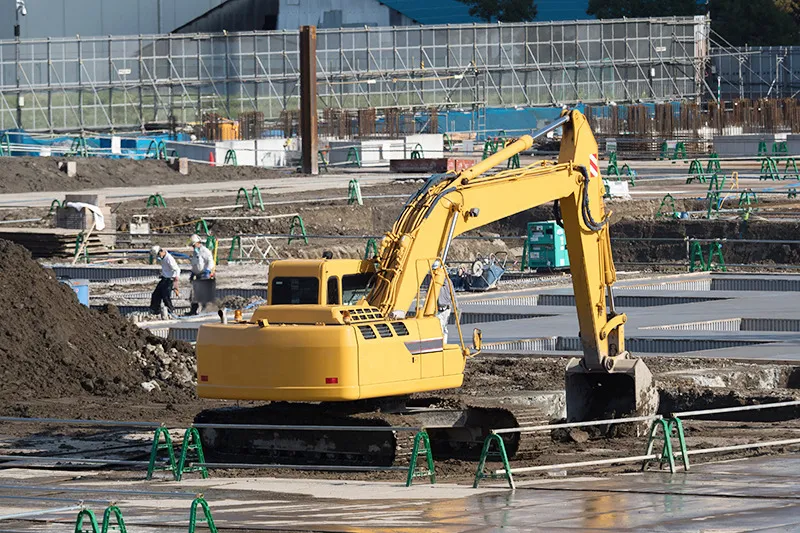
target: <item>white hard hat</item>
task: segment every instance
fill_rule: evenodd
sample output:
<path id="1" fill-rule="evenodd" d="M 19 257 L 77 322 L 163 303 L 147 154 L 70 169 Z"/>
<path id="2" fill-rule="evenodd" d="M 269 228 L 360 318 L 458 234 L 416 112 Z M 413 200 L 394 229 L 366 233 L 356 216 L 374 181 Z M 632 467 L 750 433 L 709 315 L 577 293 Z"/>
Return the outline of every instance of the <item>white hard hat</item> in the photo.
<path id="1" fill-rule="evenodd" d="M 156 255 L 160 252 L 161 248 L 160 246 L 156 245 L 155 245 L 151 247 L 150 251 L 152 255 Z"/>
<path id="2" fill-rule="evenodd" d="M 195 244 L 201 242 L 201 238 L 196 234 L 192 234 L 190 238 L 190 242 L 191 244 Z"/>

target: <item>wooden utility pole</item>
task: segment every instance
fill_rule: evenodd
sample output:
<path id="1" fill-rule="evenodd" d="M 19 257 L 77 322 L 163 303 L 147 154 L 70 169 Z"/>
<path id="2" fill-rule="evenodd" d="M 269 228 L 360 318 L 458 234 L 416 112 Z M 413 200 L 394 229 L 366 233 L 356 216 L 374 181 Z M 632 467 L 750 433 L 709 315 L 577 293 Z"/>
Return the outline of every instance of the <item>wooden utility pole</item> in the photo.
<path id="1" fill-rule="evenodd" d="M 316 45 L 317 39 L 315 26 L 302 26 L 300 30 L 300 129 L 302 153 L 301 158 L 301 167 L 304 174 L 318 175 L 317 104 L 316 75 Z"/>

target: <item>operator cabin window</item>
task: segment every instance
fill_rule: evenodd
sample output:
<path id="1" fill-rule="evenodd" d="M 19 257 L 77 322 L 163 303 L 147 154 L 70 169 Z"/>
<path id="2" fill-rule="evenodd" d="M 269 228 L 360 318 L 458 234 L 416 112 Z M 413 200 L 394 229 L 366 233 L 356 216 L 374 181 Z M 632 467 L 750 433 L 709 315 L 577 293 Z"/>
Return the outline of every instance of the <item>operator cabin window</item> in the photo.
<path id="1" fill-rule="evenodd" d="M 338 279 L 335 275 L 328 278 L 327 287 L 327 305 L 339 305 L 339 294 Z"/>
<path id="2" fill-rule="evenodd" d="M 374 285 L 375 277 L 375 273 L 362 273 L 342 276 L 342 303 L 345 305 L 353 305 L 370 292 Z"/>
<path id="3" fill-rule="evenodd" d="M 272 295 L 272 305 L 299 304 L 319 304 L 319 280 L 314 277 L 278 277 L 273 280 L 271 289 Z"/>

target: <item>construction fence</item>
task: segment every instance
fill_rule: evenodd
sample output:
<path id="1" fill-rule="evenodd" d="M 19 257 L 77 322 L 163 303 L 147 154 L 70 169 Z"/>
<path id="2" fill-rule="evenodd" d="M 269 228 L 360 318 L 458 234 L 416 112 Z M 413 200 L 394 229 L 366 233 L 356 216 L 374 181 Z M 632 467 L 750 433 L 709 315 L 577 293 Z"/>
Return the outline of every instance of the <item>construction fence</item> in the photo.
<path id="1" fill-rule="evenodd" d="M 708 20 L 704 17 L 374 28 L 347 28 L 317 31 L 317 68 L 319 107 L 351 110 L 366 108 L 458 108 L 474 110 L 473 129 L 481 129 L 485 107 L 552 106 L 592 103 L 680 100 L 699 97 L 702 92 L 703 66 L 708 56 Z M 195 122 L 210 114 L 229 119 L 248 112 L 262 112 L 265 121 L 278 121 L 282 112 L 299 108 L 299 31 L 264 32 L 53 39 L 0 40 L 0 130 L 20 128 L 30 131 L 141 130 Z"/>

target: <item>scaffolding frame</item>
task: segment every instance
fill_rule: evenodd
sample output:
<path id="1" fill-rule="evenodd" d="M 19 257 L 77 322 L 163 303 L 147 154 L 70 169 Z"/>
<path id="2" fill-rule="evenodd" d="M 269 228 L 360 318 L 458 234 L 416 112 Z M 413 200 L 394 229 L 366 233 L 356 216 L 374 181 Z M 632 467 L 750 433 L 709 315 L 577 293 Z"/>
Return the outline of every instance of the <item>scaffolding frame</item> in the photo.
<path id="1" fill-rule="evenodd" d="M 701 97 L 708 46 L 709 20 L 703 16 L 662 18 L 505 24 L 476 24 L 373 28 L 344 28 L 318 31 L 317 57 L 319 106 L 351 110 L 365 108 L 457 108 L 479 110 L 488 106 L 556 106 L 583 103 L 657 102 Z M 197 122 L 204 113 L 212 112 L 231 118 L 242 112 L 261 111 L 269 121 L 299 107 L 299 35 L 297 31 L 93 37 L 0 41 L 0 130 L 15 128 L 42 132 L 143 131 L 151 124 L 168 124 L 172 115 L 179 124 Z"/>

